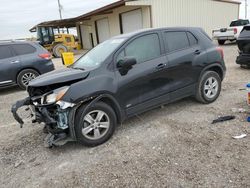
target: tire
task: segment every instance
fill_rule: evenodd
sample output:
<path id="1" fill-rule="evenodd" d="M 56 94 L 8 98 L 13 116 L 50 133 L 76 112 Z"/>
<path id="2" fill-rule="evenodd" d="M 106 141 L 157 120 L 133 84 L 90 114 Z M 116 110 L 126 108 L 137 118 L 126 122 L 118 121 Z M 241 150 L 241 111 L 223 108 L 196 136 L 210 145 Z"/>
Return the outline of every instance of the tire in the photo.
<path id="1" fill-rule="evenodd" d="M 93 147 L 104 143 L 108 140 L 110 139 L 114 132 L 117 125 L 117 119 L 116 115 L 114 111 L 110 106 L 105 103 L 101 102 L 98 102 L 92 106 L 85 111 L 86 105 L 82 106 L 76 113 L 75 128 L 77 141 L 84 145 L 89 147 Z M 104 113 L 104 114 L 100 120 L 95 122 L 94 124 L 92 120 L 97 120 L 97 114 L 100 112 Z M 102 122 L 104 127 L 104 124 L 107 128 L 104 128 L 98 127 L 98 122 Z M 109 124 L 108 129 L 107 126 L 107 125 L 109 121 Z M 106 122 L 106 126 L 104 123 L 105 122 Z M 85 133 L 82 132 L 85 130 Z M 99 134 L 95 134 L 98 133 L 99 131 Z"/>
<path id="2" fill-rule="evenodd" d="M 250 66 L 248 65 L 241 65 L 239 66 L 243 69 L 250 69 Z"/>
<path id="3" fill-rule="evenodd" d="M 202 103 L 207 104 L 214 102 L 218 97 L 220 95 L 221 89 L 221 82 L 222 82 L 220 77 L 217 72 L 211 71 L 206 71 L 201 77 L 199 81 L 196 93 L 196 100 Z M 215 86 L 214 88 L 216 82 L 217 84 L 216 88 Z M 204 88 L 206 87 L 207 89 Z M 212 85 L 211 83 L 212 81 Z M 210 93 L 209 91 L 210 89 Z"/>
<path id="4" fill-rule="evenodd" d="M 218 40 L 219 45 L 224 45 L 226 41 L 224 40 Z"/>
<path id="5" fill-rule="evenodd" d="M 58 58 L 62 57 L 61 56 L 61 53 L 66 52 L 68 51 L 67 47 L 65 45 L 61 44 L 58 44 L 54 46 L 52 50 L 53 51 L 53 55 Z"/>
<path id="6" fill-rule="evenodd" d="M 20 88 L 25 90 L 28 85 L 29 81 L 30 81 L 40 75 L 39 74 L 37 71 L 36 71 L 32 69 L 25 69 L 23 70 L 18 74 L 17 79 L 17 84 L 18 84 Z"/>

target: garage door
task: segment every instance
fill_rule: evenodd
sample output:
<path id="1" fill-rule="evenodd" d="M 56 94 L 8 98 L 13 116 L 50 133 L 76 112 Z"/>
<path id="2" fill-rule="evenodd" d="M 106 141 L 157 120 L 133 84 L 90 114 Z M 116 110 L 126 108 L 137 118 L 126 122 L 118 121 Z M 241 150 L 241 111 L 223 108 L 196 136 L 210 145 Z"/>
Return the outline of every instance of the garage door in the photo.
<path id="1" fill-rule="evenodd" d="M 139 9 L 137 10 L 131 11 L 124 13 L 121 14 L 122 33 L 127 33 L 138 30 L 143 28 L 142 19 L 142 13 L 141 9 Z"/>
<path id="2" fill-rule="evenodd" d="M 107 18 L 99 20 L 96 21 L 97 32 L 98 42 L 100 43 L 110 38 L 110 34 L 109 23 Z"/>
<path id="3" fill-rule="evenodd" d="M 91 27 L 86 25 L 82 25 L 80 26 L 81 30 L 81 34 L 82 38 L 83 49 L 90 49 L 94 46 L 92 46 L 91 31 Z"/>

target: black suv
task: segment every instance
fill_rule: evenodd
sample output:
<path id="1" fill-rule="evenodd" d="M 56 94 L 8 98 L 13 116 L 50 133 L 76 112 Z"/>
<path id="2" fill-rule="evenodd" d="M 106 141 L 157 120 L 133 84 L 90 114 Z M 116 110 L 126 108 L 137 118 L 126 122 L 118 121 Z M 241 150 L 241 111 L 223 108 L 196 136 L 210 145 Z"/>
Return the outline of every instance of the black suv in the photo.
<path id="1" fill-rule="evenodd" d="M 48 51 L 43 48 L 37 43 L 21 41 L 12 41 L 8 42 L 0 42 L 0 87 L 7 86 L 15 84 L 19 84 L 20 88 L 25 89 L 29 82 L 29 81 L 33 79 L 39 75 L 54 70 L 54 66 L 51 60 L 51 56 Z"/>
<path id="2" fill-rule="evenodd" d="M 236 63 L 240 65 L 244 68 L 250 68 L 250 25 L 246 25 L 242 30 L 237 40 L 237 44 L 239 49 L 239 55 L 236 60 Z"/>
<path id="3" fill-rule="evenodd" d="M 221 89 L 221 83 L 225 74 L 225 67 L 223 57 L 223 51 L 214 45 L 211 40 L 203 30 L 199 28 L 162 28 L 160 29 L 151 29 L 118 36 L 110 39 L 100 44 L 83 56 L 70 67 L 63 70 L 58 70 L 41 76 L 30 82 L 28 89 L 29 97 L 13 105 L 12 111 L 17 121 L 22 125 L 23 122 L 16 112 L 18 108 L 24 105 L 31 105 L 35 114 L 34 122 L 43 122 L 46 124 L 45 131 L 49 133 L 47 137 L 47 146 L 58 145 L 64 144 L 67 141 L 78 141 L 87 146 L 95 146 L 103 143 L 111 137 L 118 123 L 119 123 L 130 117 L 161 105 L 187 97 L 193 96 L 199 101 L 203 103 L 210 103 L 216 100 L 220 93 Z"/>

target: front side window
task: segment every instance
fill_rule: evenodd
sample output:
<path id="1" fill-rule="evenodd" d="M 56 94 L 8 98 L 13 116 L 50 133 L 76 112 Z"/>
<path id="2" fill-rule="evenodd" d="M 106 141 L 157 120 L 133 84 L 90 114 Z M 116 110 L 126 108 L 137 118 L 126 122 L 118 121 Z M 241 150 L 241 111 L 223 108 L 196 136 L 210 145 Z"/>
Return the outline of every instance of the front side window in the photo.
<path id="1" fill-rule="evenodd" d="M 134 40 L 129 44 L 127 46 L 118 56 L 117 60 L 122 59 L 122 57 L 126 56 L 127 57 L 134 57 L 137 61 L 137 63 L 140 63 L 154 59 L 160 56 L 161 54 L 159 36 L 158 38 L 158 34 L 150 34 L 137 38 Z"/>
<path id="2" fill-rule="evenodd" d="M 12 46 L 17 55 L 22 55 L 34 53 L 36 50 L 37 49 L 29 44 L 13 44 Z"/>
<path id="3" fill-rule="evenodd" d="M 9 46 L 5 45 L 1 45 L 0 48 L 0 59 L 4 59 L 8 58 L 13 57 L 13 55 Z"/>
<path id="4" fill-rule="evenodd" d="M 239 20 L 231 22 L 230 27 L 244 26 L 245 25 L 249 24 L 249 20 Z"/>
<path id="5" fill-rule="evenodd" d="M 164 36 L 166 40 L 165 40 L 167 44 L 167 48 L 169 52 L 175 51 L 178 50 L 184 49 L 189 47 L 189 40 L 188 40 L 186 32 L 182 31 L 172 32 L 172 31 L 170 32 L 166 32 L 165 31 Z"/>

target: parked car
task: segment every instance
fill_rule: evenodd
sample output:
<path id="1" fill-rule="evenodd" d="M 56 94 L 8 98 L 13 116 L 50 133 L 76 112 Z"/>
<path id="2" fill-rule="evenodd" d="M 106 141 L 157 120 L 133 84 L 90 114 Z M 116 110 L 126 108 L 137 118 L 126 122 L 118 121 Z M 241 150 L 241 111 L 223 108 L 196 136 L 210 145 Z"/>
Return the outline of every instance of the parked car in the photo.
<path id="1" fill-rule="evenodd" d="M 229 28 L 222 28 L 217 30 L 213 30 L 213 39 L 217 40 L 220 45 L 222 45 L 228 40 L 232 42 L 236 40 L 237 40 L 238 37 L 244 26 L 245 25 L 249 24 L 249 20 L 239 19 L 240 20 L 235 20 L 231 22 Z"/>
<path id="2" fill-rule="evenodd" d="M 0 87 L 12 85 L 17 84 L 20 88 L 25 89 L 30 81 L 39 75 L 54 70 L 54 66 L 51 60 L 51 56 L 48 51 L 43 48 L 37 43 L 22 41 L 13 41 L 11 42 L 0 42 Z"/>
<path id="3" fill-rule="evenodd" d="M 237 40 L 237 44 L 239 49 L 239 55 L 236 60 L 236 63 L 240 65 L 244 68 L 250 68 L 250 25 L 247 25 L 246 27 L 245 25 L 242 31 Z"/>
<path id="4" fill-rule="evenodd" d="M 78 141 L 87 146 L 96 146 L 103 143 L 109 139 L 113 134 L 117 124 L 132 116 L 171 102 L 187 97 L 192 96 L 202 103 L 213 103 L 218 97 L 221 90 L 221 83 L 224 77 L 226 68 L 224 62 L 222 49 L 214 45 L 206 33 L 201 28 L 163 28 L 159 29 L 150 29 L 122 35 L 112 38 L 100 44 L 76 61 L 71 67 L 45 74 L 30 82 L 27 90 L 29 95 L 26 99 L 17 102 L 12 108 L 13 115 L 22 126 L 23 122 L 17 114 L 17 109 L 24 105 L 31 105 L 35 113 L 35 122 L 45 122 L 49 135 L 47 138 L 47 146 L 59 145 L 68 141 Z"/>

